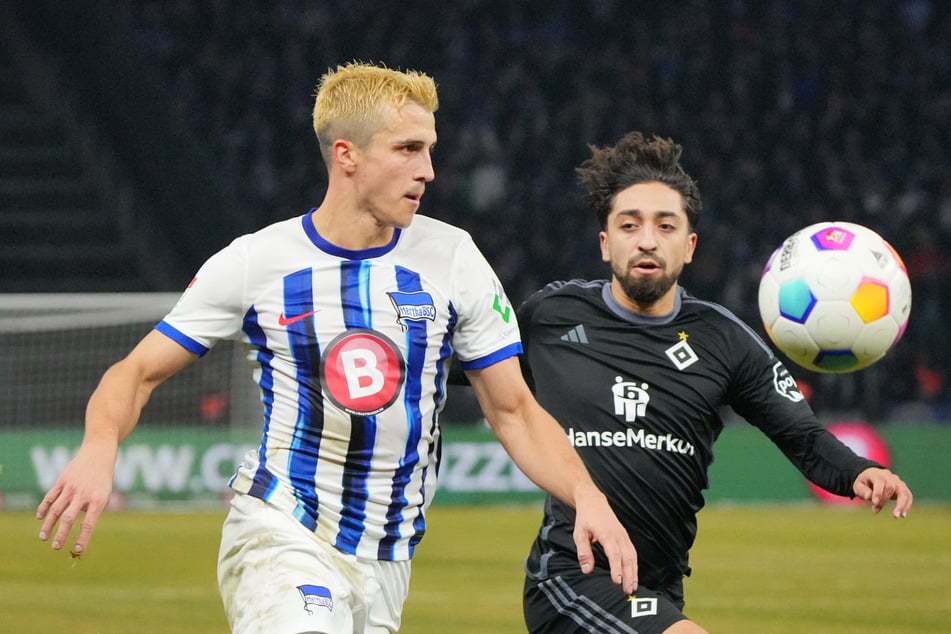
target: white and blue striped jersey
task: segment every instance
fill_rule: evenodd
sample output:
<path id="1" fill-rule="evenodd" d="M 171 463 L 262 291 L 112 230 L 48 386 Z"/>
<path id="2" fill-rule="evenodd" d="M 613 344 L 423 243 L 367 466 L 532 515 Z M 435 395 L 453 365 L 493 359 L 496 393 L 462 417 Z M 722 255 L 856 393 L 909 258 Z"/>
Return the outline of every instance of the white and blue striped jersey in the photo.
<path id="1" fill-rule="evenodd" d="M 247 455 L 229 483 L 235 491 L 268 501 L 344 552 L 380 560 L 409 560 L 425 529 L 424 513 L 435 493 L 440 441 L 438 415 L 444 404 L 451 356 L 456 355 L 465 369 L 479 369 L 522 352 L 516 318 L 493 270 L 465 231 L 424 216 L 417 216 L 409 228 L 396 231 L 391 244 L 358 252 L 331 245 L 316 232 L 309 213 L 240 237 L 208 260 L 157 329 L 197 355 L 205 354 L 220 338 L 243 339 L 265 409 L 261 445 Z"/>

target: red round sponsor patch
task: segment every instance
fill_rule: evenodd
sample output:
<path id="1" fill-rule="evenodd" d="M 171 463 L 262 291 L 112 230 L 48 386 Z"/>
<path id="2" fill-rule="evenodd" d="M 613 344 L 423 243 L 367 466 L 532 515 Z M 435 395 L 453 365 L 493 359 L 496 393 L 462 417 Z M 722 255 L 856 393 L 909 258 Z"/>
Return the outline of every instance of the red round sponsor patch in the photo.
<path id="1" fill-rule="evenodd" d="M 321 377 L 324 393 L 334 404 L 350 414 L 367 416 L 378 413 L 393 403 L 401 391 L 405 378 L 405 362 L 399 349 L 388 337 L 376 331 L 365 329 L 354 329 L 341 334 L 328 345 L 321 362 Z"/>

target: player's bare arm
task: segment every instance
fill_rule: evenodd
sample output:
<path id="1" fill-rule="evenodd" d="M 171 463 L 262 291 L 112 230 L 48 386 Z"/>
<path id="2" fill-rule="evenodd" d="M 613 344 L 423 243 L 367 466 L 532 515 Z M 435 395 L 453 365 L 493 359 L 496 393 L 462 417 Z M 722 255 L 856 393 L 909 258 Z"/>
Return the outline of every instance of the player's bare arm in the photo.
<path id="1" fill-rule="evenodd" d="M 889 500 L 895 500 L 895 504 L 892 514 L 895 518 L 905 518 L 913 503 L 913 495 L 909 488 L 899 476 L 887 469 L 877 468 L 868 468 L 861 472 L 853 484 L 853 490 L 858 497 L 871 503 L 874 512 L 880 512 Z"/>
<path id="2" fill-rule="evenodd" d="M 52 536 L 52 548 L 58 550 L 63 548 L 75 523 L 83 516 L 72 552 L 79 554 L 88 546 L 91 535 L 112 491 L 115 465 L 119 444 L 132 432 L 146 403 L 155 387 L 194 360 L 195 356 L 158 331 L 151 331 L 127 357 L 110 367 L 102 377 L 87 406 L 84 438 L 76 455 L 67 465 L 53 486 L 44 497 L 37 509 L 37 518 L 42 521 L 40 540 L 47 541 Z"/>
<path id="3" fill-rule="evenodd" d="M 637 565 L 636 552 L 627 533 L 614 514 L 605 496 L 596 486 L 557 422 L 537 403 L 523 379 L 518 359 L 512 357 L 481 370 L 466 372 L 483 412 L 498 439 L 520 469 L 537 485 L 575 508 L 577 516 L 574 537 L 582 570 L 587 573 L 595 569 L 591 543 L 600 542 L 610 563 L 612 579 L 631 594 L 637 586 Z"/>

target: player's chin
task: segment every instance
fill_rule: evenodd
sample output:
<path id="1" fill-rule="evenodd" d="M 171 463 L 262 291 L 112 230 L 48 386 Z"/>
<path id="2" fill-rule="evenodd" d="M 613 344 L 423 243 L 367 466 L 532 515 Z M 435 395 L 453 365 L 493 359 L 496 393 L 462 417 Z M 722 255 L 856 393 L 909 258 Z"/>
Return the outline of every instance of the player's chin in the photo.
<path id="1" fill-rule="evenodd" d="M 410 225 L 418 210 L 420 205 L 420 198 L 403 197 L 403 203 L 398 211 L 395 215 L 393 224 L 398 227 L 405 228 Z"/>
<path id="2" fill-rule="evenodd" d="M 393 209 L 384 214 L 378 214 L 375 219 L 379 225 L 398 229 L 405 229 L 410 226 L 415 216 L 415 210 L 403 207 L 398 209 Z"/>
<path id="3" fill-rule="evenodd" d="M 404 229 L 408 228 L 411 224 L 415 214 L 407 216 L 401 216 L 395 219 L 392 224 L 395 228 Z"/>

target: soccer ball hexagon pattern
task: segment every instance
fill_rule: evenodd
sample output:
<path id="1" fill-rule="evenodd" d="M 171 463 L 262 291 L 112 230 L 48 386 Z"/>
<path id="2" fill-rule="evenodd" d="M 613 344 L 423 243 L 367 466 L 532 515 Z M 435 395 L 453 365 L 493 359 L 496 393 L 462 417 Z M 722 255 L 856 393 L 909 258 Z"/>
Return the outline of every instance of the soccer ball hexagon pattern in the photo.
<path id="1" fill-rule="evenodd" d="M 817 223 L 804 228 L 787 238 L 768 260 L 760 281 L 758 300 L 760 314 L 767 334 L 780 351 L 800 366 L 820 373 L 846 373 L 865 368 L 882 358 L 900 338 L 907 325 L 911 308 L 911 287 L 905 266 L 895 249 L 873 230 L 854 223 L 838 221 Z"/>

